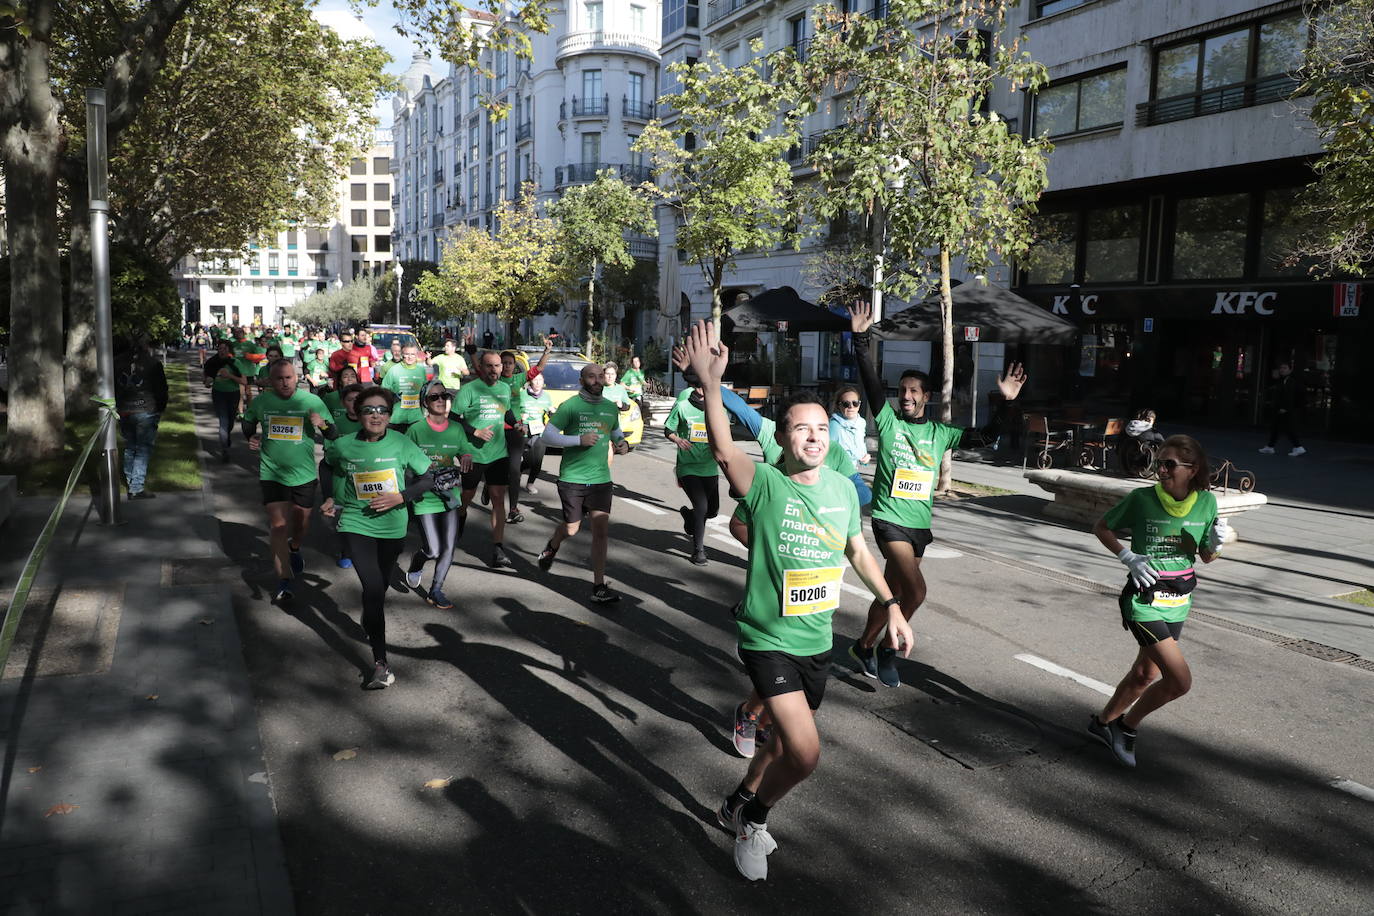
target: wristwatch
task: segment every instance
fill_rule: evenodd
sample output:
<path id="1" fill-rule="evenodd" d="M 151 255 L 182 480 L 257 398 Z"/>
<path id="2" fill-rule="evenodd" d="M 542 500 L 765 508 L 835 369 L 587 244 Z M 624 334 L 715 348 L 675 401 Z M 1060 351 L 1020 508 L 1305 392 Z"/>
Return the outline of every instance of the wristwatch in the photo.
<path id="1" fill-rule="evenodd" d="M 885 609 L 896 605 L 900 606 L 900 599 L 894 595 L 882 603 Z"/>

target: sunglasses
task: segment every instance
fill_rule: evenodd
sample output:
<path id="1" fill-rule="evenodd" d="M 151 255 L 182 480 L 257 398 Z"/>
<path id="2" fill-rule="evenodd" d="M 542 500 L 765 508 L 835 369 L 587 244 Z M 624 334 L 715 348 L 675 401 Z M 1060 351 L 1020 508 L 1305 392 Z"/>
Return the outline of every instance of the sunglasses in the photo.
<path id="1" fill-rule="evenodd" d="M 1167 472 L 1171 472 L 1180 467 L 1190 468 L 1195 465 L 1181 462 L 1171 459 L 1165 459 L 1157 463 L 1158 468 Z"/>
<path id="2" fill-rule="evenodd" d="M 389 415 L 393 412 L 390 407 L 383 405 L 370 404 L 365 405 L 358 409 L 358 413 L 362 415 Z"/>
<path id="3" fill-rule="evenodd" d="M 844 408 L 856 407 L 860 407 L 860 401 L 854 401 L 846 400 L 839 402 L 840 406 Z"/>
<path id="4" fill-rule="evenodd" d="M 437 394 L 426 397 L 426 401 L 430 403 L 452 400 L 453 395 L 446 393 L 441 394 Z"/>

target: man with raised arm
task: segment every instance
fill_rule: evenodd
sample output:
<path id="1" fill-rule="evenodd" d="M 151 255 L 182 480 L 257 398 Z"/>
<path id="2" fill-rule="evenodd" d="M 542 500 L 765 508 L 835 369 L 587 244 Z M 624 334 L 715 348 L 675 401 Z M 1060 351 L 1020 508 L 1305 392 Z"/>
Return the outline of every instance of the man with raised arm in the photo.
<path id="1" fill-rule="evenodd" d="M 819 759 L 819 739 L 814 718 L 825 690 L 832 639 L 832 616 L 839 606 L 846 559 L 889 615 L 887 641 L 893 651 L 910 650 L 911 632 L 863 539 L 856 493 L 849 479 L 823 466 L 829 445 L 828 411 L 812 394 L 799 394 L 781 404 L 774 438 L 782 451 L 782 467 L 756 462 L 734 444 L 721 396 L 721 381 L 729 356 L 711 323 L 697 322 L 687 342 L 687 358 L 702 384 L 708 440 L 714 457 L 751 515 L 746 595 L 736 611 L 738 654 L 774 725 L 773 738 L 757 751 L 741 784 L 724 800 L 716 817 L 735 833 L 734 864 L 748 880 L 761 880 L 767 877 L 767 856 L 778 846 L 767 830 L 768 811 L 813 771 Z"/>

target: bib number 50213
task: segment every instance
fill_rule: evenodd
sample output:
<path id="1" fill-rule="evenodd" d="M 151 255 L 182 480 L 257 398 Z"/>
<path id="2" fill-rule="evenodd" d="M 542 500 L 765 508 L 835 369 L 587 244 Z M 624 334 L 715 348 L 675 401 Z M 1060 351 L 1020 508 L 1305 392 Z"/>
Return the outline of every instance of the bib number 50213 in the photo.
<path id="1" fill-rule="evenodd" d="M 913 500 L 929 500 L 933 491 L 934 477 L 934 470 L 927 468 L 899 468 L 894 470 L 890 495 L 894 498 Z"/>

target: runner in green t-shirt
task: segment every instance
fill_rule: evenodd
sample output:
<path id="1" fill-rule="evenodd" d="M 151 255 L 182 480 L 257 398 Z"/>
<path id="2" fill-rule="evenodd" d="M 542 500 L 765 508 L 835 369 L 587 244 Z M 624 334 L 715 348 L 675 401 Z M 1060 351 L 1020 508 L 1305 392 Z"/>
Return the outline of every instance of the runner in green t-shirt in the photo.
<path id="1" fill-rule="evenodd" d="M 651 424 L 651 417 L 644 394 L 646 379 L 641 367 L 641 361 L 639 356 L 631 356 L 630 364 L 621 379 L 630 397 L 638 404 L 643 422 L 646 427 Z"/>
<path id="2" fill-rule="evenodd" d="M 277 337 L 277 342 L 281 349 L 284 358 L 290 359 L 294 359 L 297 354 L 298 344 L 298 340 L 294 334 L 290 331 L 286 331 Z"/>
<path id="3" fill-rule="evenodd" d="M 357 369 L 346 365 L 338 374 L 329 390 L 319 395 L 329 409 L 336 425 L 341 423 L 347 412 L 341 400 L 341 392 L 350 386 L 359 384 Z"/>
<path id="4" fill-rule="evenodd" d="M 1160 483 L 1132 491 L 1097 522 L 1092 531 L 1128 570 L 1128 580 L 1118 600 L 1123 624 L 1140 646 L 1134 663 L 1102 710 L 1090 719 L 1088 733 L 1108 747 L 1121 764 L 1134 768 L 1136 731 L 1144 717 L 1188 692 L 1193 679 L 1178 642 L 1189 611 L 1196 579 L 1193 569 L 1195 558 L 1211 564 L 1231 534 L 1228 522 L 1219 516 L 1216 498 L 1210 491 L 1210 465 L 1202 446 L 1190 436 L 1175 435 L 1163 441 L 1156 463 Z M 1125 548 L 1114 532 L 1130 528 L 1131 546 Z"/>
<path id="5" fill-rule="evenodd" d="M 467 363 L 463 356 L 457 352 L 457 342 L 452 338 L 447 338 L 444 342 L 443 353 L 431 358 L 431 364 L 434 368 L 436 378 L 443 382 L 446 388 L 455 392 L 460 389 L 463 381 L 470 375 Z"/>
<path id="6" fill-rule="evenodd" d="M 690 397 L 676 401 L 664 422 L 665 437 L 676 446 L 675 471 L 678 485 L 688 497 L 689 506 L 680 509 L 686 531 L 694 544 L 691 560 L 695 565 L 705 565 L 707 561 L 704 540 L 707 520 L 715 517 L 719 510 L 718 468 L 707 440 L 703 391 L 694 374 L 685 380 L 692 386 Z"/>
<path id="7" fill-rule="evenodd" d="M 564 402 L 554 413 L 543 433 L 546 444 L 563 449 L 557 486 L 562 507 L 563 521 L 538 557 L 540 570 L 549 570 L 563 541 L 577 534 L 585 514 L 589 519 L 592 533 L 591 557 L 593 574 L 592 602 L 603 603 L 618 601 L 620 596 L 604 583 L 612 494 L 607 439 L 616 453 L 623 454 L 629 450 L 619 423 L 619 409 L 603 396 L 604 369 L 594 362 L 581 367 L 579 392 Z"/>
<path id="8" fill-rule="evenodd" d="M 352 564 L 362 586 L 362 620 L 374 657 L 374 666 L 363 687 L 381 689 L 396 682 L 386 655 L 386 627 L 384 606 L 391 571 L 404 547 L 408 515 L 404 507 L 434 487 L 430 457 L 411 439 L 389 427 L 395 395 L 388 391 L 372 388 L 360 398 L 357 407 L 363 426 L 356 434 L 335 439 L 327 446 L 321 467 L 322 483 L 331 495 L 322 506 L 322 514 L 338 517 L 338 528 L 347 541 Z M 335 490 L 335 479 L 343 476 L 343 486 Z M 416 478 L 407 484 L 407 472 Z"/>
<path id="9" fill-rule="evenodd" d="M 280 603 L 291 599 L 290 580 L 303 572 L 305 563 L 299 550 L 308 529 L 318 478 L 315 453 L 317 435 L 332 438 L 338 435 L 328 419 L 329 410 L 316 395 L 298 389 L 298 377 L 294 366 L 289 360 L 279 359 L 270 366 L 270 388 L 254 399 L 245 412 L 242 430 L 252 450 L 260 453 L 260 485 L 267 514 L 275 567 L 279 580 L 274 597 Z M 265 435 L 258 433 L 259 422 Z"/>
<path id="10" fill-rule="evenodd" d="M 462 427 L 470 442 L 471 467 L 463 474 L 460 519 L 465 524 L 467 512 L 480 482 L 484 483 L 491 504 L 492 558 L 487 564 L 491 569 L 507 569 L 513 566 L 503 547 L 504 528 L 507 518 L 505 509 L 510 469 L 507 452 L 506 426 L 515 426 L 519 421 L 511 411 L 511 389 L 501 376 L 501 357 L 497 352 L 485 351 L 478 359 L 478 377 L 459 390 L 454 400 L 452 415 Z"/>
<path id="11" fill-rule="evenodd" d="M 327 388 L 329 382 L 328 365 L 327 357 L 323 348 L 315 347 L 305 353 L 303 365 L 305 377 L 316 394 L 322 395 Z"/>
<path id="12" fill-rule="evenodd" d="M 242 388 L 248 380 L 240 374 L 240 367 L 233 355 L 233 343 L 221 337 L 216 344 L 217 353 L 202 366 L 205 384 L 211 388 L 212 402 L 218 422 L 218 432 L 221 461 L 227 463 L 230 459 L 231 434 L 235 418 L 240 411 L 240 400 Z"/>
<path id="13" fill-rule="evenodd" d="M 828 674 L 832 639 L 831 618 L 840 605 L 846 558 L 864 583 L 888 611 L 888 646 L 909 651 L 913 636 L 863 539 L 857 497 L 848 479 L 822 466 L 829 443 L 828 413 L 813 394 L 803 393 L 781 405 L 775 438 L 785 454 L 783 468 L 755 462 L 734 443 L 721 396 L 721 382 L 729 354 L 709 323 L 697 322 L 685 346 L 690 364 L 703 385 L 708 442 L 729 483 L 749 508 L 752 522 L 745 596 L 736 611 L 739 655 L 774 727 L 773 736 L 753 757 L 744 780 L 723 802 L 717 814 L 721 824 L 735 830 L 735 866 L 749 881 L 767 877 L 767 855 L 777 848 L 767 829 L 768 811 L 813 770 L 820 753 L 814 715 L 821 702 Z"/>
<path id="14" fill-rule="evenodd" d="M 898 411 L 887 403 L 886 388 L 871 359 L 868 331 L 873 322 L 871 304 L 858 302 L 850 310 L 854 346 L 863 385 L 879 434 L 873 493 L 872 532 L 886 560 L 885 575 L 900 598 L 908 621 L 926 599 L 926 584 L 920 568 L 924 551 L 931 542 L 931 506 L 945 453 L 959 446 L 966 430 L 926 418 L 926 405 L 930 390 L 926 373 L 906 369 L 898 380 Z M 877 645 L 886 614 L 874 604 L 864 631 L 849 650 L 864 674 L 892 688 L 901 685 L 893 653 Z M 1018 397 L 1027 376 L 1019 364 L 1013 363 L 998 383 L 1004 408 Z M 995 436 L 1001 420 L 995 412 L 982 436 Z"/>
<path id="15" fill-rule="evenodd" d="M 529 379 L 539 377 L 551 353 L 552 343 L 546 339 L 540 360 L 533 366 L 529 366 L 527 357 L 523 351 L 509 350 L 502 352 L 502 379 L 511 389 L 512 395 L 511 406 L 512 414 L 521 421 L 507 426 L 505 432 L 507 444 L 508 477 L 510 484 L 507 492 L 509 503 L 507 523 L 516 524 L 524 522 L 524 516 L 519 510 L 519 480 L 529 435 L 523 420 L 524 389 Z"/>
<path id="16" fill-rule="evenodd" d="M 407 585 L 413 589 L 419 589 L 425 562 L 434 561 L 434 574 L 425 600 L 439 609 L 450 609 L 454 606 L 442 590 L 456 544 L 462 532 L 458 507 L 451 491 L 426 493 L 412 508 L 424 536 L 425 546 L 413 555 L 407 571 Z M 421 399 L 425 413 L 423 418 L 410 426 L 405 435 L 428 455 L 435 466 L 450 467 L 468 460 L 461 457 L 470 452 L 470 445 L 459 424 L 450 420 L 449 413 L 454 394 L 436 379 L 423 385 Z"/>
<path id="17" fill-rule="evenodd" d="M 383 354 L 381 362 L 378 364 L 376 381 L 380 383 L 391 368 L 398 366 L 403 362 L 403 346 L 400 338 L 393 339 L 387 352 Z"/>
<path id="18" fill-rule="evenodd" d="M 392 365 L 382 379 L 381 386 L 397 395 L 398 403 L 392 418 L 392 427 L 402 432 L 412 423 L 422 418 L 424 412 L 420 400 L 420 391 L 427 379 L 428 368 L 419 362 L 419 348 L 412 343 L 402 347 L 400 363 Z"/>
<path id="19" fill-rule="evenodd" d="M 528 475 L 524 489 L 525 493 L 532 496 L 538 494 L 536 481 L 541 471 L 546 449 L 542 434 L 554 409 L 551 397 L 544 387 L 544 378 L 541 374 L 532 376 L 526 384 L 521 401 L 521 418 L 527 430 L 525 457 L 520 468 L 528 467 Z M 519 488 L 519 475 L 512 483 L 512 488 Z"/>

